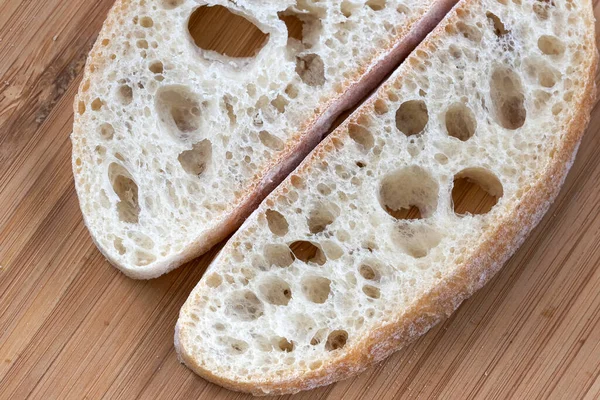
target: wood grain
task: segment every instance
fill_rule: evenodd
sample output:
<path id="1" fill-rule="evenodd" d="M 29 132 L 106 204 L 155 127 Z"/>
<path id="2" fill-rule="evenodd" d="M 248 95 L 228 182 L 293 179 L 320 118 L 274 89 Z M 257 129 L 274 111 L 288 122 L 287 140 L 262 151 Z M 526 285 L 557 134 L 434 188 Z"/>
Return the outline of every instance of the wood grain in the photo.
<path id="1" fill-rule="evenodd" d="M 243 399 L 247 397 L 207 383 L 178 363 L 173 347 L 173 329 L 180 307 L 217 250 L 160 279 L 147 282 L 131 281 L 110 267 L 95 248 L 83 224 L 72 181 L 69 137 L 72 121 L 72 104 L 86 56 L 113 1 L 0 0 L 0 399 L 43 398 Z M 600 398 L 600 251 L 600 192 L 596 183 L 600 181 L 600 110 L 597 106 L 577 159 L 558 200 L 530 238 L 493 281 L 460 308 L 452 317 L 388 360 L 353 379 L 292 397 L 299 399 L 502 398 Z M 600 16 L 600 1 L 594 1 L 596 14 Z"/>

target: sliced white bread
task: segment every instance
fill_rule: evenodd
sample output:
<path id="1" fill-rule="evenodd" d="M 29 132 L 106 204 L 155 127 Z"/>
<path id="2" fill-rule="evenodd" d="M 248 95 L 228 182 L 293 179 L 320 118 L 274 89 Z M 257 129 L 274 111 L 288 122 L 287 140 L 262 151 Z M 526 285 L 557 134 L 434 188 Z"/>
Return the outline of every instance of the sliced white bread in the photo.
<path id="1" fill-rule="evenodd" d="M 75 182 L 85 222 L 102 253 L 119 269 L 133 278 L 154 278 L 205 252 L 240 225 L 259 203 L 319 142 L 337 115 L 365 96 L 439 21 L 457 0 L 379 0 L 277 1 L 117 0 L 89 57 L 75 105 L 75 118 L 72 139 Z M 220 36 L 213 37 L 218 23 L 230 23 L 239 36 L 228 39 L 235 44 L 226 54 L 218 54 Z M 245 53 L 245 40 L 262 44 L 255 54 Z"/>
<path id="2" fill-rule="evenodd" d="M 202 377 L 226 387 L 261 395 L 295 392 L 347 378 L 382 360 L 453 312 L 469 296 L 484 285 L 513 253 L 550 206 L 571 166 L 595 97 L 594 82 L 597 61 L 591 1 L 463 0 L 366 103 L 317 147 L 315 151 L 258 208 L 223 249 L 182 308 L 174 339 L 181 360 Z M 482 203 L 475 201 L 478 189 Z"/>

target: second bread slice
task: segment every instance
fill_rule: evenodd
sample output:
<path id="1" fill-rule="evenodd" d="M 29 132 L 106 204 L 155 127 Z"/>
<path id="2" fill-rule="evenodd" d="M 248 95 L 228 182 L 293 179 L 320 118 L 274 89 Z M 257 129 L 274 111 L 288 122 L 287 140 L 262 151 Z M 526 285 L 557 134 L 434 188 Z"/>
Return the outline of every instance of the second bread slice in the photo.
<path id="1" fill-rule="evenodd" d="M 174 339 L 182 361 L 203 377 L 231 388 L 261 394 L 289 393 L 325 384 L 354 375 L 371 364 L 380 361 L 454 311 L 463 300 L 488 281 L 536 225 L 557 194 L 574 157 L 594 99 L 594 78 L 597 62 L 591 1 L 579 0 L 565 2 L 464 0 L 405 62 L 379 91 L 321 144 L 286 181 L 273 192 L 223 249 L 182 308 Z"/>

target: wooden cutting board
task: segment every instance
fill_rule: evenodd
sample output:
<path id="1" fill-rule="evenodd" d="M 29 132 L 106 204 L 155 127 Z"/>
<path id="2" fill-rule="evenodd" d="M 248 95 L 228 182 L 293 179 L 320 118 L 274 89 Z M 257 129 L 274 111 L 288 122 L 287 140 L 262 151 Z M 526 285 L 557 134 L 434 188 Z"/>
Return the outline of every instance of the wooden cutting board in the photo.
<path id="1" fill-rule="evenodd" d="M 217 250 L 157 280 L 141 282 L 128 279 L 109 266 L 93 244 L 83 224 L 72 181 L 69 138 L 72 122 L 72 105 L 84 62 L 113 0 L 80 0 L 58 1 L 0 0 L 0 399 L 90 398 L 239 399 L 247 397 L 209 384 L 178 363 L 173 346 L 173 329 L 180 307 Z M 578 157 L 558 200 L 536 230 L 503 270 L 487 285 L 447 320 L 409 347 L 354 379 L 294 396 L 294 399 L 423 398 L 600 398 L 600 193 L 600 110 L 596 107 Z M 236 44 L 248 37 L 240 34 L 231 36 Z M 600 17 L 600 0 L 594 0 L 596 12 Z M 218 15 L 211 22 L 218 25 Z"/>

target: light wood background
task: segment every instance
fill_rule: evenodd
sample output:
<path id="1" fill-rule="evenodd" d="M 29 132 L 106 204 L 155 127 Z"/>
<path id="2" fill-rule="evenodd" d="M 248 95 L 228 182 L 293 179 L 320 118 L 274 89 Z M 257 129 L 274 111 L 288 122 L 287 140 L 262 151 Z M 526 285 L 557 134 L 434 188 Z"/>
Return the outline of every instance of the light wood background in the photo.
<path id="1" fill-rule="evenodd" d="M 173 329 L 180 307 L 210 261 L 215 251 L 160 279 L 147 282 L 131 281 L 111 267 L 95 248 L 83 224 L 72 181 L 69 137 L 72 121 L 72 105 L 84 62 L 113 0 L 0 0 L 0 399 L 57 398 L 243 399 L 247 397 L 209 384 L 178 363 L 173 346 Z M 298 399 L 418 398 L 600 398 L 600 134 L 600 111 L 597 107 L 575 164 L 558 200 L 533 234 L 497 277 L 458 310 L 451 318 L 385 362 L 350 380 L 292 397 Z M 600 1 L 594 1 L 596 12 L 600 16 Z"/>

